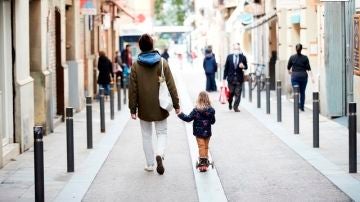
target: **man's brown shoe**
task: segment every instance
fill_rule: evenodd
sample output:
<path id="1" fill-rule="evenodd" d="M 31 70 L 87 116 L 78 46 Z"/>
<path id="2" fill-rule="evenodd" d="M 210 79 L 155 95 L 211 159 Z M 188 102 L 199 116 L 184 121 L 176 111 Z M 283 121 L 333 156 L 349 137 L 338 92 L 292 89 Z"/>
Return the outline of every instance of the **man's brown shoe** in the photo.
<path id="1" fill-rule="evenodd" d="M 241 111 L 237 108 L 235 108 L 234 110 L 235 112 L 239 112 Z"/>
<path id="2" fill-rule="evenodd" d="M 163 160 L 161 156 L 157 155 L 159 156 L 156 156 L 157 166 L 156 171 L 157 169 L 158 174 L 163 175 L 165 170 L 163 164 L 162 160 Z"/>

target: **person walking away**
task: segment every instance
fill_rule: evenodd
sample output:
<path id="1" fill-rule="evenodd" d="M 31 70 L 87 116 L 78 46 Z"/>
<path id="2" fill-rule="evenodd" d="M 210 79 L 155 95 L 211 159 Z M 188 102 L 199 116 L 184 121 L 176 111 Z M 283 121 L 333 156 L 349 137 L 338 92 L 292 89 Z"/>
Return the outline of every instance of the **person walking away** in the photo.
<path id="1" fill-rule="evenodd" d="M 114 65 L 114 73 L 116 77 L 116 81 L 120 76 L 120 80 L 121 80 L 122 74 L 122 62 L 121 55 L 119 51 L 117 51 L 115 52 Z"/>
<path id="2" fill-rule="evenodd" d="M 217 91 L 217 89 L 215 79 L 215 74 L 217 71 L 217 65 L 216 60 L 213 53 L 212 53 L 211 49 L 206 49 L 205 53 L 205 57 L 203 63 L 203 67 L 205 71 L 206 77 L 206 91 L 209 92 Z"/>
<path id="3" fill-rule="evenodd" d="M 168 61 L 169 57 L 170 57 L 168 53 L 168 49 L 166 47 L 161 55 L 161 57 L 162 57 Z"/>
<path id="4" fill-rule="evenodd" d="M 106 96 L 108 96 L 110 93 L 110 84 L 114 75 L 113 70 L 112 63 L 106 55 L 104 51 L 100 51 L 99 53 L 98 66 L 99 76 L 98 74 L 98 79 L 97 83 L 99 84 L 99 88 L 103 88 Z"/>
<path id="5" fill-rule="evenodd" d="M 223 83 L 223 85 L 225 85 L 225 81 L 227 81 L 230 94 L 228 101 L 229 103 L 229 110 L 232 110 L 233 106 L 235 112 L 240 112 L 239 108 L 238 108 L 241 100 L 242 84 L 244 81 L 244 74 L 243 70 L 245 70 L 248 68 L 247 61 L 245 56 L 240 50 L 240 43 L 237 43 L 233 45 L 233 50 L 234 50 L 233 54 L 229 54 L 227 57 L 224 70 Z M 233 100 L 234 96 L 235 98 L 234 107 L 232 104 Z"/>
<path id="6" fill-rule="evenodd" d="M 196 105 L 189 115 L 181 113 L 177 116 L 184 121 L 189 122 L 193 121 L 193 134 L 196 138 L 198 146 L 199 152 L 199 169 L 201 172 L 205 172 L 209 165 L 208 154 L 210 137 L 212 136 L 211 127 L 215 122 L 215 111 L 211 104 L 208 94 L 204 91 L 200 92 L 197 100 Z"/>
<path id="7" fill-rule="evenodd" d="M 299 107 L 301 111 L 304 111 L 305 96 L 305 92 L 308 80 L 308 73 L 310 74 L 313 84 L 314 82 L 308 57 L 305 55 L 301 54 L 302 48 L 302 44 L 300 44 L 300 43 L 296 45 L 296 54 L 292 55 L 289 59 L 287 68 L 289 73 L 291 76 L 291 80 L 292 86 L 298 85 L 299 86 L 300 96 L 300 100 Z"/>
<path id="8" fill-rule="evenodd" d="M 169 112 L 161 108 L 159 101 L 159 86 L 162 64 L 163 62 L 163 69 L 166 82 L 176 113 L 180 113 L 179 99 L 175 83 L 171 72 L 168 63 L 162 59 L 159 53 L 153 49 L 153 39 L 148 34 L 144 34 L 140 38 L 138 42 L 141 52 L 138 56 L 137 60 L 133 65 L 130 77 L 129 96 L 129 107 L 132 119 L 136 120 L 139 116 L 142 135 L 143 147 L 146 159 L 145 171 L 153 171 L 154 167 L 154 150 L 152 142 L 152 127 L 154 122 L 157 137 L 156 152 L 157 171 L 161 176 L 165 171 L 163 163 L 164 157 L 164 152 L 167 141 L 167 117 L 169 116 Z"/>
<path id="9" fill-rule="evenodd" d="M 131 71 L 131 67 L 133 64 L 132 60 L 131 45 L 129 44 L 127 44 L 125 49 L 122 52 L 121 56 L 123 64 L 122 66 L 123 68 L 123 87 L 127 86 L 129 77 Z"/>

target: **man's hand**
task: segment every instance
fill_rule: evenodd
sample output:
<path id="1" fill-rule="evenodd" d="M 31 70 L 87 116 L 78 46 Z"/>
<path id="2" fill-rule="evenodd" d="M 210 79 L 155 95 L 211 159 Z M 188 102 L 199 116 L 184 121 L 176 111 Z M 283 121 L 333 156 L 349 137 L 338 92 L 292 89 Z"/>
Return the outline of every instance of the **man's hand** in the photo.
<path id="1" fill-rule="evenodd" d="M 288 72 L 291 76 L 292 73 L 292 70 L 290 70 L 292 69 L 288 70 Z"/>
<path id="2" fill-rule="evenodd" d="M 176 114 L 179 115 L 181 112 L 180 107 L 179 109 L 175 109 Z"/>
<path id="3" fill-rule="evenodd" d="M 243 63 L 240 63 L 239 66 L 239 68 L 243 69 L 244 67 Z"/>
<path id="4" fill-rule="evenodd" d="M 131 118 L 134 120 L 136 120 L 137 119 L 137 115 L 135 114 L 131 114 Z"/>

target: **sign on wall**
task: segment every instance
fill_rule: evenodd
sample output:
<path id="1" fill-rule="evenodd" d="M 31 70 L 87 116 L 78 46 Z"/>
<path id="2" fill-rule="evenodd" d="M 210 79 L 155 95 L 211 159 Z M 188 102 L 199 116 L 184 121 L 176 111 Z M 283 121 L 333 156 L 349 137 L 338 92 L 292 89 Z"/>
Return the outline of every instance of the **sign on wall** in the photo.
<path id="1" fill-rule="evenodd" d="M 360 67 L 360 32 L 360 15 L 358 14 L 356 15 L 354 15 L 353 20 L 353 44 L 353 60 L 354 68 L 359 69 Z"/>
<path id="2" fill-rule="evenodd" d="M 94 3 L 94 0 L 80 0 L 80 11 L 82 15 L 96 15 L 97 11 L 96 13 L 96 7 Z"/>

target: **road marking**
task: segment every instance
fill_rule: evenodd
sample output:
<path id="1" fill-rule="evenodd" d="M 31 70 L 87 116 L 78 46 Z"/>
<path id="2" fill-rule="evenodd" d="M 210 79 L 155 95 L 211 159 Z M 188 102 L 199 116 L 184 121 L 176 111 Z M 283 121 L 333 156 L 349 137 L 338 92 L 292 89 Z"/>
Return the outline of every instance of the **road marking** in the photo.
<path id="1" fill-rule="evenodd" d="M 112 149 L 116 142 L 126 125 L 129 119 L 129 113 L 128 109 L 125 109 L 117 116 L 112 125 L 108 133 L 107 132 L 101 141 L 90 153 L 87 158 L 80 166 L 76 171 L 68 183 L 64 187 L 57 197 L 56 197 L 55 201 L 60 202 L 66 201 L 69 202 L 82 201 L 98 172 L 107 158 Z"/>
<path id="2" fill-rule="evenodd" d="M 214 162 L 214 170 L 210 166 L 207 172 L 203 173 L 199 172 L 196 168 L 195 165 L 198 159 L 198 155 L 197 144 L 195 138 L 192 133 L 192 129 L 191 124 L 185 123 L 186 130 L 192 163 L 193 172 L 196 184 L 197 190 L 198 198 L 200 202 L 219 202 L 228 201 L 227 199 L 216 170 L 216 162 Z M 178 92 L 181 99 L 182 111 L 189 112 L 193 109 L 193 105 L 183 80 L 180 72 L 175 70 L 175 68 L 172 68 L 173 74 L 174 79 L 175 79 Z M 210 152 L 209 153 L 209 159 L 212 160 Z M 176 65 L 173 66 L 176 67 Z"/>

